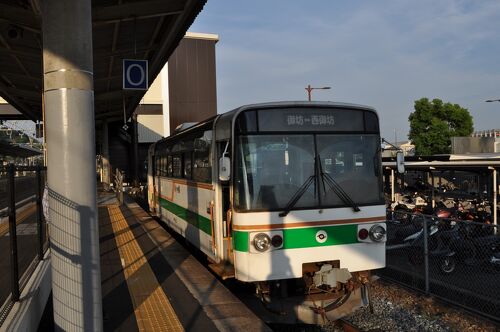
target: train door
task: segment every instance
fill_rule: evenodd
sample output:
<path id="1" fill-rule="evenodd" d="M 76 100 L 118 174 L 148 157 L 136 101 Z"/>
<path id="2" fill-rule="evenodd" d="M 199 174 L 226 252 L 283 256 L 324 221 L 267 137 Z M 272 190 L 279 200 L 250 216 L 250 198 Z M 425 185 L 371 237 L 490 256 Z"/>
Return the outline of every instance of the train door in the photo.
<path id="1" fill-rule="evenodd" d="M 219 260 L 219 264 L 212 264 L 210 267 L 224 279 L 234 277 L 234 269 L 232 266 L 234 260 L 232 252 L 231 221 L 231 180 L 220 180 L 219 175 L 220 160 L 222 156 L 225 156 L 231 158 L 231 147 L 229 141 L 217 142 L 215 149 L 215 167 L 216 199 L 214 208 L 217 212 L 215 218 L 216 225 L 215 226 L 217 242 L 219 248 L 217 251 L 217 255 Z"/>
<path id="2" fill-rule="evenodd" d="M 223 254 L 224 260 L 228 261 L 232 263 L 233 260 L 231 250 L 232 250 L 231 235 L 231 231 L 232 227 L 231 222 L 231 207 L 232 207 L 230 198 L 231 196 L 231 178 L 227 180 L 222 180 L 218 178 L 220 184 L 221 198 L 220 205 L 223 240 L 224 253 Z M 225 141 L 218 144 L 218 161 L 220 162 L 221 158 L 225 157 L 231 159 L 231 147 L 229 141 Z M 230 177 L 233 175 L 230 173 Z"/>
<path id="3" fill-rule="evenodd" d="M 155 186 L 156 181 L 155 177 L 157 172 L 156 163 L 156 159 L 154 154 L 155 148 L 154 150 L 155 144 L 152 144 L 149 149 L 148 154 L 148 167 L 147 171 L 148 193 L 148 201 L 149 209 L 152 213 L 156 213 L 156 208 L 157 210 L 156 203 L 157 202 L 156 195 L 156 184 Z"/>

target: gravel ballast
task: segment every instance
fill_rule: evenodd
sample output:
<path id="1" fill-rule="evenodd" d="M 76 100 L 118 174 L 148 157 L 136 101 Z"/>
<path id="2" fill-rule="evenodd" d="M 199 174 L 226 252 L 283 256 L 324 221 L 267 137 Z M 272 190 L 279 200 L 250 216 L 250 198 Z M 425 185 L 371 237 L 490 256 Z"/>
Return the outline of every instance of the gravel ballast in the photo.
<path id="1" fill-rule="evenodd" d="M 370 308 L 362 308 L 345 319 L 365 331 L 429 331 L 483 331 L 487 332 L 500 331 L 500 327 L 490 322 L 472 315 L 460 309 L 452 308 L 429 297 L 413 292 L 394 284 L 379 279 L 371 284 L 372 302 L 374 313 L 370 313 Z M 323 327 L 323 331 L 344 331 L 332 323 Z"/>

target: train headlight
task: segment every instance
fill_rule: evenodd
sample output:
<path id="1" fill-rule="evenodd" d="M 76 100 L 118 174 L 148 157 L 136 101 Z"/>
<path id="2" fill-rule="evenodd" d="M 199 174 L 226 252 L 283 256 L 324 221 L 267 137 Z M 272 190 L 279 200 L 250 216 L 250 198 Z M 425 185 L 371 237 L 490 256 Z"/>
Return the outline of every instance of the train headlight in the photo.
<path id="1" fill-rule="evenodd" d="M 379 225 L 375 225 L 371 227 L 369 231 L 369 236 L 371 240 L 377 242 L 381 242 L 384 238 L 386 234 L 386 232 L 385 228 Z"/>
<path id="2" fill-rule="evenodd" d="M 266 251 L 270 248 L 271 244 L 271 240 L 269 236 L 264 233 L 260 233 L 256 235 L 255 236 L 253 240 L 253 244 L 256 250 L 260 252 L 262 252 Z"/>

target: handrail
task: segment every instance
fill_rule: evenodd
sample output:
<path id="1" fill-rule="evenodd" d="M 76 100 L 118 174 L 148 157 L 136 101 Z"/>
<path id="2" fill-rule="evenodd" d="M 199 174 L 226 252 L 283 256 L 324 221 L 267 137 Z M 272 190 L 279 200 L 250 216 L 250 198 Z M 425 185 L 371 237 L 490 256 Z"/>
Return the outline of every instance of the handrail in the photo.
<path id="1" fill-rule="evenodd" d="M 0 210 L 0 217 L 4 223 L 6 217 L 8 221 L 9 243 L 9 254 L 3 255 L 3 259 L 9 260 L 10 268 L 10 285 L 10 295 L 1 300 L 5 302 L 0 304 L 0 326 L 2 325 L 8 312 L 13 307 L 13 303 L 19 301 L 22 288 L 26 286 L 25 282 L 31 273 L 34 266 L 44 259 L 46 247 L 45 230 L 46 223 L 43 217 L 42 209 L 43 183 L 44 176 L 41 172 L 46 170 L 46 167 L 38 166 L 16 166 L 11 164 L 6 167 L 0 167 L 0 173 L 5 172 L 5 178 L 2 177 L 2 181 L 6 180 L 5 187 L 5 193 L 7 200 L 7 207 Z M 26 268 L 20 264 L 18 254 L 18 240 L 17 231 L 18 225 L 17 214 L 17 210 L 36 201 L 36 213 L 35 211 L 38 239 L 38 244 L 34 249 L 35 256 L 33 262 Z M 16 191 L 23 188 L 16 188 L 17 181 L 20 177 L 16 176 L 16 172 L 25 171 L 34 172 L 29 177 L 35 179 L 35 194 L 16 202 Z"/>
<path id="2" fill-rule="evenodd" d="M 211 227 L 212 249 L 214 252 L 217 248 L 215 241 L 215 236 L 213 212 L 214 208 L 214 203 L 212 200 L 210 203 L 210 221 Z"/>

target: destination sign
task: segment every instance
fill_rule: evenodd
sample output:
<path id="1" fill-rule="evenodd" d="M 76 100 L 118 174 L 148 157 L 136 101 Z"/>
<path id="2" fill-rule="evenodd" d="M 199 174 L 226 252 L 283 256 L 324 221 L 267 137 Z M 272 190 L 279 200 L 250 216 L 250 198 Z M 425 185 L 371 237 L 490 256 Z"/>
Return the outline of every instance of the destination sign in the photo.
<path id="1" fill-rule="evenodd" d="M 363 111 L 359 110 L 319 108 L 289 108 L 287 109 L 280 109 L 258 110 L 258 131 L 265 131 L 355 131 L 364 131 L 364 122 Z"/>
<path id="2" fill-rule="evenodd" d="M 288 126 L 302 126 L 306 125 L 319 126 L 335 126 L 335 117 L 332 115 L 321 115 L 315 114 L 307 115 L 301 114 L 297 115 L 286 115 L 286 121 Z"/>

